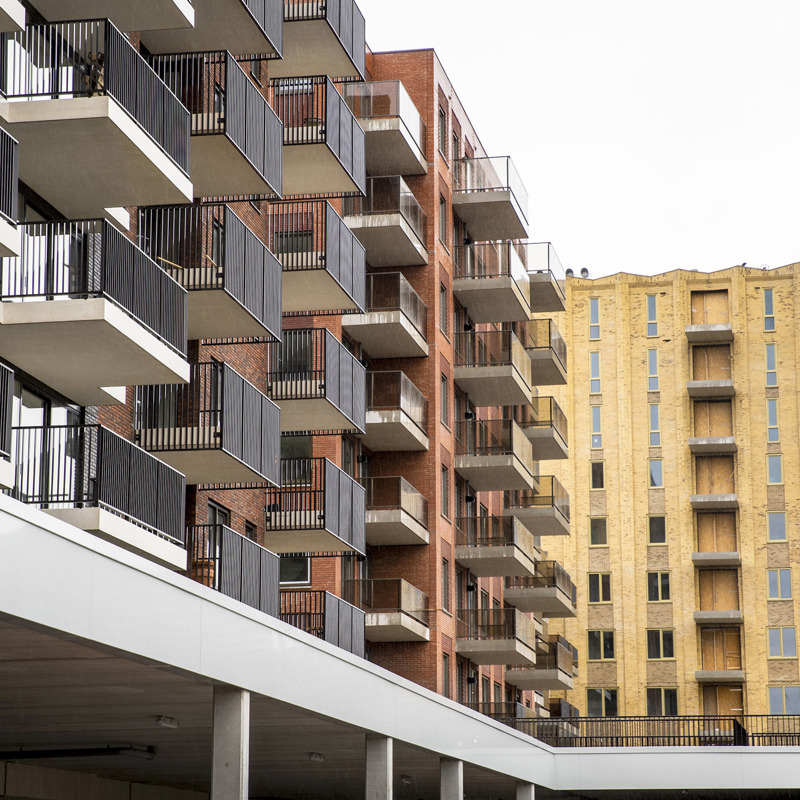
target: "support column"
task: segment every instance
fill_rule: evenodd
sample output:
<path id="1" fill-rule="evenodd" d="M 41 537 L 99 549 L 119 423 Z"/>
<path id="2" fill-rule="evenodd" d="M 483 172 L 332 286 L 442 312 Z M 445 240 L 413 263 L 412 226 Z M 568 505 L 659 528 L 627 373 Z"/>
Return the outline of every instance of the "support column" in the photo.
<path id="1" fill-rule="evenodd" d="M 517 783 L 516 790 L 516 800 L 535 800 L 535 785 L 528 783 Z"/>
<path id="2" fill-rule="evenodd" d="M 370 734 L 366 736 L 366 787 L 365 796 L 366 800 L 392 800 L 393 794 L 393 738 Z"/>
<path id="3" fill-rule="evenodd" d="M 440 800 L 463 800 L 464 793 L 463 778 L 463 762 L 459 760 L 455 760 L 444 758 L 440 760 Z"/>
<path id="4" fill-rule="evenodd" d="M 250 699 L 250 692 L 232 687 L 214 686 L 213 724 L 213 749 L 211 795 L 211 800 L 248 800 L 249 794 Z"/>

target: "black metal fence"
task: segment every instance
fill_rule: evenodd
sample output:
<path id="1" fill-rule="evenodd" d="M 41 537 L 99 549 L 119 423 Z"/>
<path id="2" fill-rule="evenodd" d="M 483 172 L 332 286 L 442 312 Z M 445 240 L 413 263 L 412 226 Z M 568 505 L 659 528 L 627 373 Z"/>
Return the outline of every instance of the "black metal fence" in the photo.
<path id="1" fill-rule="evenodd" d="M 279 616 L 279 557 L 224 525 L 198 525 L 187 528 L 187 546 L 190 577 L 199 582 L 274 617 Z"/>
<path id="2" fill-rule="evenodd" d="M 72 298 L 105 297 L 117 304 L 163 341 L 182 355 L 186 355 L 187 335 L 187 292 L 129 239 L 104 220 L 25 223 L 21 225 L 21 253 L 19 257 L 2 259 L 0 279 L 0 296 L 4 300 L 38 299 L 47 300 Z"/>
<path id="3" fill-rule="evenodd" d="M 12 437 L 11 433 L 12 413 L 14 389 L 14 372 L 4 364 L 0 364 L 0 457 L 8 458 L 11 453 Z"/>
<path id="4" fill-rule="evenodd" d="M 141 208 L 139 216 L 139 246 L 180 284 L 189 291 L 223 290 L 234 298 L 278 340 L 281 332 L 281 265 L 263 243 L 228 205 L 185 206 Z"/>
<path id="5" fill-rule="evenodd" d="M 182 544 L 184 540 L 185 479 L 183 475 L 125 439 L 99 425 L 82 426 L 23 427 L 13 428 L 12 457 L 15 467 L 15 486 L 11 493 L 17 500 L 44 508 L 68 508 L 101 507 L 162 537 Z"/>
<path id="6" fill-rule="evenodd" d="M 108 95 L 118 102 L 168 156 L 188 175 L 189 159 L 190 120 L 187 110 L 124 36 L 109 20 L 99 19 L 37 24 L 27 26 L 23 32 L 2 34 L 2 57 L 0 61 L 0 88 L 7 97 L 91 97 L 95 95 Z"/>
<path id="7" fill-rule="evenodd" d="M 0 129 L 0 215 L 13 223 L 17 221 L 18 191 L 19 149 L 18 142 L 4 130 Z"/>
<path id="8" fill-rule="evenodd" d="M 280 592 L 280 619 L 289 624 L 362 658 L 365 654 L 365 613 L 347 602 L 326 591 L 294 590 L 285 590 Z"/>

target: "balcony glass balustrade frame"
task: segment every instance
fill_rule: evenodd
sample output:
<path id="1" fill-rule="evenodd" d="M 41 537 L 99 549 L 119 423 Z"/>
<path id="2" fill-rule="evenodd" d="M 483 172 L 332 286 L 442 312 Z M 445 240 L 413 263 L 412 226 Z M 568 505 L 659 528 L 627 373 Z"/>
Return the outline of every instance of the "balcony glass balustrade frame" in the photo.
<path id="1" fill-rule="evenodd" d="M 412 450 L 426 450 L 428 445 L 427 427 L 428 423 L 428 401 L 402 370 L 369 370 L 366 376 L 366 402 L 367 410 L 364 443 L 372 452 Z"/>
<path id="2" fill-rule="evenodd" d="M 456 611 L 456 652 L 478 664 L 509 664 L 532 665 L 535 661 L 536 631 L 533 621 L 514 608 L 488 609 L 461 608 Z"/>
<path id="3" fill-rule="evenodd" d="M 365 489 L 366 515 L 366 542 L 371 545 L 410 545 L 429 544 L 428 522 L 428 500 L 404 478 L 399 476 L 371 476 L 360 480 Z"/>
<path id="4" fill-rule="evenodd" d="M 514 415 L 521 427 L 533 444 L 534 456 L 535 460 L 543 460 L 564 459 L 568 457 L 568 426 L 566 416 L 556 401 L 554 397 L 537 395 L 532 397 L 530 405 L 514 410 Z"/>
<path id="5" fill-rule="evenodd" d="M 565 289 L 566 273 L 551 242 L 529 242 L 518 244 L 518 249 L 525 254 L 524 262 L 527 270 L 530 290 L 530 305 L 532 313 L 547 313 L 558 312 L 566 310 L 566 300 Z"/>
<path id="6" fill-rule="evenodd" d="M 535 570 L 532 576 L 511 576 L 504 579 L 504 597 L 506 602 L 526 613 L 535 613 L 544 618 L 571 617 L 576 616 L 577 589 L 566 570 L 557 561 L 545 560 L 536 562 Z"/>
<path id="7" fill-rule="evenodd" d="M 536 547 L 533 537 L 528 530 L 513 518 L 500 516 L 468 516 L 455 518 L 455 560 L 478 577 L 532 576 L 536 569 Z"/>
<path id="8" fill-rule="evenodd" d="M 364 611 L 366 615 L 366 637 L 368 641 L 385 642 L 430 641 L 429 625 L 430 617 L 429 603 L 427 595 L 407 581 L 400 578 L 346 580 L 343 589 L 343 595 L 346 600 Z"/>
<path id="9" fill-rule="evenodd" d="M 570 499 L 568 493 L 557 479 L 551 475 L 538 475 L 537 480 L 538 485 L 536 491 L 522 490 L 514 490 L 504 491 L 503 500 L 503 515 L 515 517 L 535 535 L 570 535 Z"/>
<path id="10" fill-rule="evenodd" d="M 566 344 L 557 327 L 552 319 L 532 319 L 523 326 L 522 340 L 531 361 L 531 377 L 533 384 L 537 386 L 548 385 L 567 385 L 567 349 Z"/>

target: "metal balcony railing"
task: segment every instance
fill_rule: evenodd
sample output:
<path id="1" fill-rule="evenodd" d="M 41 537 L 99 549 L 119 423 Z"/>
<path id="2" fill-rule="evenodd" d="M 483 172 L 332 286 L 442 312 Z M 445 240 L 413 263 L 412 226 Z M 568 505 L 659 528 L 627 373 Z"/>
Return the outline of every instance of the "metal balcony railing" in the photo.
<path id="1" fill-rule="evenodd" d="M 498 331 L 473 331 L 455 334 L 454 338 L 455 360 L 455 366 L 476 367 L 501 366 L 516 366 L 522 369 L 519 356 L 527 361 L 515 334 L 510 331 Z M 519 352 L 514 352 L 517 347 Z"/>
<path id="2" fill-rule="evenodd" d="M 15 468 L 15 487 L 9 493 L 20 501 L 46 509 L 100 507 L 173 543 L 184 544 L 184 520 L 185 480 L 183 475 L 135 445 L 100 425 L 68 425 L 48 427 L 18 427 L 13 429 L 11 455 Z"/>
<path id="3" fill-rule="evenodd" d="M 18 194 L 19 146 L 17 141 L 5 131 L 0 128 L 0 216 L 15 224 L 17 218 Z"/>
<path id="4" fill-rule="evenodd" d="M 283 50 L 283 20 L 284 10 L 282 0 L 240 0 L 273 46 L 279 55 Z"/>
<path id="5" fill-rule="evenodd" d="M 504 508 L 509 509 L 520 508 L 553 507 L 568 522 L 570 518 L 570 499 L 568 493 L 554 476 L 539 476 L 539 493 L 529 490 L 516 490 L 504 492 Z"/>
<path id="6" fill-rule="evenodd" d="M 291 625 L 362 658 L 365 654 L 365 612 L 327 591 L 283 590 L 280 594 L 280 619 Z"/>
<path id="7" fill-rule="evenodd" d="M 377 215 L 400 214 L 412 229 L 421 244 L 425 245 L 426 237 L 427 217 L 403 178 L 399 176 L 377 177 L 366 178 L 366 197 L 345 198 L 343 205 L 343 217 L 353 217 Z"/>
<path id="8" fill-rule="evenodd" d="M 180 284 L 189 291 L 222 290 L 231 295 L 277 339 L 281 332 L 281 265 L 261 241 L 235 213 L 231 207 L 225 205 L 187 206 L 141 208 L 139 214 L 139 246 Z"/>
<path id="9" fill-rule="evenodd" d="M 101 297 L 114 302 L 155 335 L 182 355 L 186 354 L 187 332 L 187 292 L 129 239 L 104 220 L 23 223 L 20 227 L 22 235 L 20 257 L 2 259 L 0 282 L 0 298 L 4 301 L 59 300 Z"/>
<path id="10" fill-rule="evenodd" d="M 269 185 L 276 195 L 280 193 L 282 182 L 282 127 L 280 121 L 261 93 L 228 51 L 151 56 L 149 63 L 153 69 L 190 112 L 192 136 L 224 135 L 232 142 Z"/>
<path id="11" fill-rule="evenodd" d="M 361 483 L 366 492 L 366 509 L 374 511 L 391 510 L 402 510 L 427 529 L 428 509 L 427 499 L 402 477 L 372 477 L 361 479 Z"/>
<path id="12" fill-rule="evenodd" d="M 5 96 L 11 98 L 40 98 L 91 97 L 95 95 L 106 95 L 114 99 L 150 136 L 159 147 L 188 175 L 189 157 L 190 121 L 188 111 L 119 30 L 107 19 L 36 24 L 27 26 L 23 32 L 2 34 L 0 38 L 3 55 L 0 88 Z M 91 144 L 86 156 L 91 156 Z"/>
<path id="13" fill-rule="evenodd" d="M 12 439 L 11 427 L 14 389 L 14 372 L 4 364 L 0 364 L 0 458 L 8 459 L 11 455 Z"/>
<path id="14" fill-rule="evenodd" d="M 468 420 L 455 423 L 455 433 L 456 455 L 473 456 L 514 455 L 518 432 L 514 421 L 510 419 L 497 419 L 493 420 Z"/>
<path id="15" fill-rule="evenodd" d="M 505 589 L 524 589 L 557 588 L 571 598 L 574 604 L 577 600 L 577 590 L 575 585 L 571 580 L 569 573 L 556 561 L 538 561 L 536 565 L 536 573 L 532 576 L 523 576 L 505 577 Z"/>
<path id="16" fill-rule="evenodd" d="M 187 546 L 190 577 L 199 582 L 225 595 L 275 617 L 279 616 L 279 557 L 224 525 L 191 525 L 187 532 Z"/>
<path id="17" fill-rule="evenodd" d="M 529 428 L 538 429 L 552 427 L 566 445 L 568 440 L 568 427 L 566 417 L 564 413 L 553 397 L 543 396 L 534 396 L 530 405 L 517 407 L 513 413 L 523 431 Z"/>
<path id="18" fill-rule="evenodd" d="M 480 157 L 478 158 L 467 158 L 456 161 L 454 169 L 454 193 L 509 191 L 513 196 L 523 216 L 527 221 L 528 213 L 528 195 L 523 183 L 510 157 Z"/>
<path id="19" fill-rule="evenodd" d="M 482 279 L 502 277 L 510 277 L 521 284 L 527 276 L 526 260 L 527 256 L 525 245 L 521 243 L 507 240 L 475 243 L 467 245 L 457 245 L 454 250 L 455 279 Z"/>
<path id="20" fill-rule="evenodd" d="M 458 639 L 477 640 L 502 640 L 515 639 L 529 646 L 534 648 L 536 637 L 536 631 L 533 622 L 515 609 L 507 608 L 503 609 L 459 609 L 456 613 L 456 635 Z"/>
<path id="21" fill-rule="evenodd" d="M 572 678 L 577 662 L 577 650 L 563 636 L 551 636 L 548 641 L 540 639 L 537 644 L 540 649 L 546 650 L 546 652 L 537 652 L 536 661 L 533 670 L 558 670 Z M 512 665 L 508 670 L 514 670 Z"/>
<path id="22" fill-rule="evenodd" d="M 367 372 L 367 409 L 376 411 L 387 410 L 401 410 L 415 423 L 422 433 L 427 435 L 428 407 L 428 401 L 407 376 L 400 370 L 371 372 Z"/>
<path id="23" fill-rule="evenodd" d="M 366 305 L 369 312 L 378 311 L 401 311 L 421 336 L 427 341 L 427 307 L 402 273 L 398 272 L 389 272 L 371 274 L 367 276 L 367 282 Z"/>
<path id="24" fill-rule="evenodd" d="M 567 364 L 567 349 L 564 341 L 554 322 L 549 319 L 533 319 L 524 324 L 523 329 L 522 342 L 527 350 L 543 350 L 550 349 L 555 355 L 562 367 L 566 370 Z"/>
<path id="25" fill-rule="evenodd" d="M 550 242 L 523 242 L 516 245 L 517 249 L 523 256 L 523 262 L 529 274 L 549 273 L 556 281 L 563 294 L 563 286 L 565 279 L 565 270 Z"/>
<path id="26" fill-rule="evenodd" d="M 457 547 L 499 547 L 524 544 L 528 555 L 533 556 L 533 540 L 527 532 L 518 528 L 512 517 L 488 516 L 457 517 L 455 521 L 455 543 Z M 521 542 L 520 537 L 530 540 Z"/>
<path id="27" fill-rule="evenodd" d="M 400 612 L 427 626 L 429 622 L 429 604 L 427 595 L 403 579 L 369 579 L 367 580 L 349 580 L 345 582 L 343 595 L 349 602 L 367 612 L 383 613 Z"/>

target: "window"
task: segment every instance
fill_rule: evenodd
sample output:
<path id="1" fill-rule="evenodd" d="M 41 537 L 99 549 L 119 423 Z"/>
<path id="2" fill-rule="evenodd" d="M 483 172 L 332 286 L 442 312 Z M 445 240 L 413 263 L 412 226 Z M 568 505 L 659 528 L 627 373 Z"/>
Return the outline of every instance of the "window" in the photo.
<path id="1" fill-rule="evenodd" d="M 589 630 L 587 633 L 588 649 L 588 653 L 587 657 L 589 661 L 612 660 L 615 658 L 614 647 L 614 630 Z"/>
<path id="2" fill-rule="evenodd" d="M 650 488 L 663 488 L 663 463 L 661 459 L 649 459 L 649 484 Z"/>
<path id="3" fill-rule="evenodd" d="M 647 309 L 647 337 L 653 337 L 657 336 L 657 299 L 656 295 L 647 295 L 646 299 Z"/>
<path id="4" fill-rule="evenodd" d="M 647 716 L 677 716 L 678 712 L 677 705 L 677 688 L 647 688 L 646 692 L 647 710 Z"/>
<path id="5" fill-rule="evenodd" d="M 450 674 L 449 655 L 445 653 L 442 656 L 442 694 L 449 699 L 450 696 Z"/>
<path id="6" fill-rule="evenodd" d="M 439 220 L 440 224 L 439 233 L 439 237 L 442 244 L 447 245 L 447 209 L 445 197 L 440 194 L 439 213 Z"/>
<path id="7" fill-rule="evenodd" d="M 445 374 L 441 374 L 441 423 L 449 427 L 449 403 L 448 380 L 447 376 Z"/>
<path id="8" fill-rule="evenodd" d="M 599 298 L 589 298 L 589 315 L 590 319 L 589 332 L 589 339 L 592 340 L 600 339 L 599 310 Z"/>
<path id="9" fill-rule="evenodd" d="M 440 329 L 445 336 L 448 336 L 448 321 L 449 317 L 448 310 L 448 295 L 447 288 L 442 284 L 440 284 Z"/>
<path id="10" fill-rule="evenodd" d="M 778 422 L 778 399 L 767 399 L 767 438 L 768 442 L 777 442 L 780 440 Z"/>
<path id="11" fill-rule="evenodd" d="M 590 546 L 605 546 L 608 544 L 607 539 L 607 519 L 604 517 L 594 517 L 589 519 Z"/>
<path id="12" fill-rule="evenodd" d="M 251 58 L 250 63 L 250 70 L 251 76 L 258 85 L 262 85 L 261 76 L 261 60 L 257 58 Z"/>
<path id="13" fill-rule="evenodd" d="M 768 587 L 768 599 L 772 600 L 791 599 L 792 595 L 791 582 L 791 571 L 788 567 L 781 569 L 767 569 Z"/>
<path id="14" fill-rule="evenodd" d="M 590 394 L 597 394 L 601 392 L 600 371 L 600 351 L 590 352 Z"/>
<path id="15" fill-rule="evenodd" d="M 786 512 L 767 512 L 768 541 L 786 541 Z"/>
<path id="16" fill-rule="evenodd" d="M 452 139 L 451 156 L 453 161 L 457 160 L 459 156 L 459 139 L 458 134 L 454 132 L 452 135 Z"/>
<path id="17" fill-rule="evenodd" d="M 604 462 L 600 461 L 592 461 L 590 469 L 590 489 L 604 489 Z"/>
<path id="18" fill-rule="evenodd" d="M 659 391 L 658 362 L 658 352 L 655 348 L 648 350 L 648 391 Z"/>
<path id="19" fill-rule="evenodd" d="M 647 658 L 654 660 L 672 659 L 675 657 L 674 652 L 674 631 L 669 629 L 651 629 L 647 631 Z"/>
<path id="20" fill-rule="evenodd" d="M 660 426 L 660 404 L 650 404 L 649 408 L 650 414 L 650 432 L 649 441 L 650 447 L 661 447 Z"/>
<path id="21" fill-rule="evenodd" d="M 589 597 L 588 603 L 607 603 L 611 602 L 611 590 L 610 592 L 611 577 L 611 573 L 588 573 Z"/>
<path id="22" fill-rule="evenodd" d="M 648 519 L 648 544 L 654 545 L 666 544 L 666 516 L 650 516 Z"/>
<path id="23" fill-rule="evenodd" d="M 252 541 L 256 541 L 257 535 L 257 527 L 255 524 L 245 520 L 245 534 L 246 538 Z"/>
<path id="24" fill-rule="evenodd" d="M 776 343 L 768 343 L 765 345 L 766 357 L 766 386 L 777 386 L 776 355 Z"/>
<path id="25" fill-rule="evenodd" d="M 440 105 L 439 109 L 438 122 L 438 145 L 439 151 L 444 158 L 446 158 L 447 136 L 447 116 L 445 110 Z"/>
<path id="26" fill-rule="evenodd" d="M 228 526 L 230 523 L 230 512 L 229 510 L 214 502 L 210 501 L 208 504 L 208 525 L 221 525 Z"/>
<path id="27" fill-rule="evenodd" d="M 587 712 L 588 716 L 597 717 L 613 717 L 617 716 L 617 689 L 588 688 L 587 691 Z"/>
<path id="28" fill-rule="evenodd" d="M 775 627 L 767 629 L 768 639 L 768 654 L 770 658 L 797 658 L 796 641 L 796 633 L 794 627 Z"/>
<path id="29" fill-rule="evenodd" d="M 778 454 L 771 454 L 767 456 L 767 470 L 768 484 L 783 484 L 782 465 L 782 455 Z"/>
<path id="30" fill-rule="evenodd" d="M 450 602 L 450 578 L 449 561 L 443 557 L 441 566 L 442 574 L 442 609 L 449 612 L 451 607 Z"/>
<path id="31" fill-rule="evenodd" d="M 441 514 L 445 517 L 449 518 L 449 471 L 447 467 L 442 466 L 441 471 Z"/>
<path id="32" fill-rule="evenodd" d="M 765 288 L 763 291 L 764 303 L 764 331 L 775 331 L 774 300 L 773 293 L 773 289 L 769 288 Z"/>
<path id="33" fill-rule="evenodd" d="M 647 572 L 648 602 L 662 602 L 671 600 L 670 589 L 670 572 Z"/>
<path id="34" fill-rule="evenodd" d="M 311 559 L 308 557 L 280 556 L 280 577 L 279 579 L 281 584 L 309 584 L 311 572 Z"/>
<path id="35" fill-rule="evenodd" d="M 769 707 L 769 714 L 790 714 L 795 715 L 800 714 L 800 686 L 768 687 Z"/>
<path id="36" fill-rule="evenodd" d="M 592 425 L 591 448 L 596 449 L 602 448 L 602 421 L 601 416 L 602 410 L 601 406 L 592 406 L 591 410 L 592 414 Z"/>

